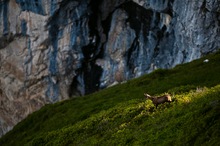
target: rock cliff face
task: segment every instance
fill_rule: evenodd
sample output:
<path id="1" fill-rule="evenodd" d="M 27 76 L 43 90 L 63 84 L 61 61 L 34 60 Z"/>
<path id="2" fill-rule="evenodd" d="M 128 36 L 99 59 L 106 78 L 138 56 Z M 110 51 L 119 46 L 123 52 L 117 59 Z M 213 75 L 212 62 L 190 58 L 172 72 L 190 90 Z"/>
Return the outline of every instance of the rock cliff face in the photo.
<path id="1" fill-rule="evenodd" d="M 31 113 L 48 103 L 52 103 L 72 97 L 91 93 L 115 83 L 120 82 L 146 74 L 158 68 L 170 68 L 178 64 L 191 61 L 220 48 L 220 0 L 104 0 L 0 0 L 0 135 L 4 134 L 8 131 L 17 123 Z"/>

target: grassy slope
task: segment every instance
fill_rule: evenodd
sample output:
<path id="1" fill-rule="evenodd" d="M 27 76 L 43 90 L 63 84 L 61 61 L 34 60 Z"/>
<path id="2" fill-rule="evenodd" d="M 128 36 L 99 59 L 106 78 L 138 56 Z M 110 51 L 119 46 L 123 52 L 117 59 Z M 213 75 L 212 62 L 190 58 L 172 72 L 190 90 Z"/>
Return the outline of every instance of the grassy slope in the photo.
<path id="1" fill-rule="evenodd" d="M 158 70 L 148 75 L 129 81 L 125 84 L 115 86 L 87 96 L 57 103 L 52 105 L 48 105 L 44 107 L 39 111 L 34 113 L 17 125 L 12 131 L 8 133 L 0 139 L 0 145 L 53 145 L 66 145 L 70 144 L 75 145 L 148 145 L 198 145 L 202 144 L 207 145 L 220 145 L 220 68 L 220 52 L 207 56 L 210 61 L 207 63 L 203 63 L 204 58 L 186 64 L 180 65 L 170 70 Z M 162 94 L 167 91 L 173 95 L 174 102 L 170 104 L 160 105 L 157 111 L 150 101 L 146 101 L 143 96 L 144 92 L 154 95 Z"/>

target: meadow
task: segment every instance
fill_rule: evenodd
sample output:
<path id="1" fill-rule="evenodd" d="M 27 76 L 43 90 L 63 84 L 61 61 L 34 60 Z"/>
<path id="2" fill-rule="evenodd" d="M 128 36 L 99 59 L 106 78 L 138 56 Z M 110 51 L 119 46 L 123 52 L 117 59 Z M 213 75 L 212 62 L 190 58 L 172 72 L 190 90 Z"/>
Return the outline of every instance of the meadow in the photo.
<path id="1" fill-rule="evenodd" d="M 32 114 L 15 126 L 13 130 L 9 132 L 0 139 L 0 146 L 43 146 L 90 145 L 103 145 L 107 146 L 118 145 L 147 145 L 151 146 L 162 145 L 166 146 L 175 145 L 183 146 L 192 145 L 206 145 L 211 146 L 220 145 L 220 63 L 220 52 L 216 52 L 194 61 L 177 66 L 172 69 L 159 69 L 151 73 L 115 86 L 108 88 L 92 94 L 44 106 L 43 108 Z M 146 100 L 143 95 L 145 93 L 157 96 L 169 93 L 172 97 L 173 103 L 159 105 L 157 110 L 150 100 Z M 210 62 L 203 62 L 206 58 Z"/>

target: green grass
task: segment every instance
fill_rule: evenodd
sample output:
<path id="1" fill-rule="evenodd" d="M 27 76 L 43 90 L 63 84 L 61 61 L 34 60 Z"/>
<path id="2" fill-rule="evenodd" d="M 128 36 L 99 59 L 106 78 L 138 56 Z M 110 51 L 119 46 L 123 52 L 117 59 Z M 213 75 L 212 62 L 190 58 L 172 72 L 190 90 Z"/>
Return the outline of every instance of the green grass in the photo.
<path id="1" fill-rule="evenodd" d="M 47 105 L 40 110 L 32 114 L 15 126 L 13 130 L 9 132 L 0 139 L 0 146 L 21 146 L 25 145 L 29 146 L 52 145 L 103 145 L 107 146 L 118 145 L 207 145 L 220 145 L 220 64 L 220 51 L 195 61 L 181 65 L 169 70 L 165 70 L 159 69 L 148 75 L 145 75 L 139 78 L 128 81 L 127 83 L 115 86 L 90 95 L 61 102 L 55 104 Z M 145 100 L 143 94 L 145 92 L 154 95 L 160 95 L 166 92 L 172 94 L 173 102 L 170 104 L 159 105 L 157 110 L 149 100 Z M 202 62 L 206 58 L 210 59 L 208 63 Z"/>

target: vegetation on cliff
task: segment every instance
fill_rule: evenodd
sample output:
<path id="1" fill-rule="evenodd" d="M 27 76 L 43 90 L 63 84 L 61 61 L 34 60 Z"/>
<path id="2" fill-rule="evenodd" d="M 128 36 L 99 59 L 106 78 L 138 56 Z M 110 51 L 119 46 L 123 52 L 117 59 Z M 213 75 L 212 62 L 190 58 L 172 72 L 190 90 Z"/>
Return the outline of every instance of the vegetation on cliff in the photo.
<path id="1" fill-rule="evenodd" d="M 15 128 L 0 139 L 0 146 L 14 145 L 26 145 L 30 146 L 51 145 L 144 145 L 220 145 L 220 78 L 219 74 L 220 70 L 220 51 L 195 61 L 181 65 L 169 70 L 165 70 L 159 69 L 148 75 L 145 75 L 139 78 L 131 80 L 124 84 L 117 85 L 95 93 L 90 95 L 61 102 L 55 104 L 47 105 L 40 110 L 30 115 L 24 120 L 14 127 Z M 146 100 L 142 94 L 146 92 L 152 95 L 161 95 L 169 92 L 172 96 L 173 102 L 170 104 L 159 105 L 157 110 L 150 100 Z M 205 58 L 210 61 L 204 62 Z"/>

